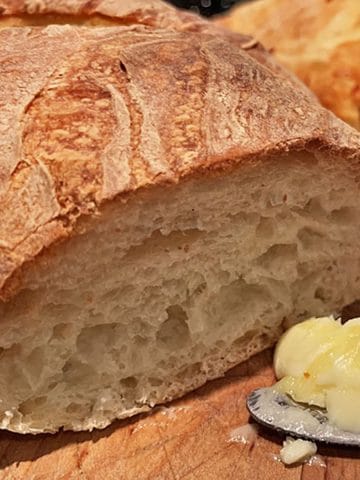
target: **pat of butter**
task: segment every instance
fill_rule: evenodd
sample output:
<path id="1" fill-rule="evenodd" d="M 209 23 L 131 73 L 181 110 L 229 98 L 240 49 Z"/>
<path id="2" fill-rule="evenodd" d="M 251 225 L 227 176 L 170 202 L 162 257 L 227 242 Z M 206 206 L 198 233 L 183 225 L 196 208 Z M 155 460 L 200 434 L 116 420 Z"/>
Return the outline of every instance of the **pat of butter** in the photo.
<path id="1" fill-rule="evenodd" d="M 299 439 L 295 440 L 290 437 L 289 436 L 283 444 L 283 447 L 280 452 L 280 458 L 284 464 L 289 465 L 295 463 L 303 462 L 307 460 L 315 454 L 317 450 L 316 444 L 312 442 Z"/>
<path id="2" fill-rule="evenodd" d="M 286 332 L 280 340 L 275 351 L 274 364 L 276 376 L 280 381 L 274 386 L 277 390 L 288 394 L 296 401 L 319 406 L 327 409 L 330 422 L 345 430 L 356 432 L 360 432 L 360 318 L 351 320 L 343 325 L 330 316 L 320 318 L 312 318 L 293 327 Z"/>

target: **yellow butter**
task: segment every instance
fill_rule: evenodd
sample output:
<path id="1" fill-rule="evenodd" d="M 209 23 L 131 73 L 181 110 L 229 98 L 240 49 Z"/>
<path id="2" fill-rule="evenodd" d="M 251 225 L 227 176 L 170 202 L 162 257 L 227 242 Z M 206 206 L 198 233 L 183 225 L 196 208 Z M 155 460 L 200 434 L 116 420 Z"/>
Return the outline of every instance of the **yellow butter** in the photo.
<path id="1" fill-rule="evenodd" d="M 283 443 L 283 447 L 280 452 L 280 457 L 283 463 L 287 465 L 303 462 L 315 455 L 317 451 L 317 447 L 315 443 L 308 441 L 300 439 L 293 439 L 289 436 Z"/>
<path id="2" fill-rule="evenodd" d="M 351 320 L 343 325 L 331 317 L 323 317 L 310 319 L 293 327 L 285 333 L 278 343 L 275 353 L 274 360 L 275 373 L 279 381 L 275 386 L 277 390 L 288 394 L 296 401 L 327 408 L 330 422 L 341 428 L 353 432 L 360 432 L 360 318 Z"/>

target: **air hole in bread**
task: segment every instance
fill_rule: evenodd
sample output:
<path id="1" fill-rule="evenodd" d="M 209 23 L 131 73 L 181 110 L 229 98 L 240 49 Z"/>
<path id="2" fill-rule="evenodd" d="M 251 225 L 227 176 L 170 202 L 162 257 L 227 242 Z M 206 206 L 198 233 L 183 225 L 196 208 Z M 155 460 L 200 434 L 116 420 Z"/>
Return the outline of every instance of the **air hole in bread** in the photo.
<path id="1" fill-rule="evenodd" d="M 259 222 L 257 228 L 256 232 L 257 236 L 268 239 L 274 234 L 275 230 L 275 221 L 273 218 L 265 217 L 261 217 Z"/>
<path id="2" fill-rule="evenodd" d="M 298 236 L 301 245 L 304 250 L 311 250 L 315 251 L 316 250 L 318 251 L 323 238 L 324 238 L 324 235 L 318 231 L 315 230 L 311 228 L 305 227 L 299 231 L 297 236 Z"/>
<path id="3" fill-rule="evenodd" d="M 42 372 L 46 365 L 46 360 L 45 353 L 44 349 L 40 347 L 37 347 L 27 356 L 24 367 L 25 374 L 27 377 L 29 382 L 35 387 L 37 383 L 42 374 Z"/>
<path id="4" fill-rule="evenodd" d="M 156 335 L 157 341 L 160 348 L 165 348 L 170 350 L 179 349 L 189 342 L 190 337 L 189 334 L 189 328 L 187 322 L 188 318 L 186 313 L 180 305 L 174 305 L 167 308 L 167 318 L 161 326 Z"/>
<path id="5" fill-rule="evenodd" d="M 308 201 L 304 208 L 304 213 L 308 213 L 311 217 L 315 219 L 322 218 L 326 215 L 326 210 L 323 208 L 321 200 L 318 198 L 313 198 Z"/>
<path id="6" fill-rule="evenodd" d="M 122 385 L 124 387 L 128 389 L 135 389 L 138 384 L 138 380 L 136 377 L 132 376 L 130 377 L 128 377 L 121 380 L 120 382 Z"/>
<path id="7" fill-rule="evenodd" d="M 149 384 L 154 387 L 160 386 L 163 382 L 163 379 L 158 378 L 154 377 L 150 377 L 149 380 Z"/>
<path id="8" fill-rule="evenodd" d="M 247 284 L 244 279 L 240 278 L 230 283 L 229 285 L 221 287 L 219 291 L 209 302 L 205 308 L 208 312 L 212 328 L 224 330 L 224 334 L 230 327 L 234 331 L 242 327 L 236 323 L 241 311 L 242 316 L 248 317 L 248 322 L 252 323 L 261 318 L 272 299 L 268 289 L 264 286 Z"/>
<path id="9" fill-rule="evenodd" d="M 134 344 L 139 347 L 145 346 L 145 345 L 149 343 L 149 338 L 147 338 L 142 335 L 135 335 L 133 339 Z M 123 346 L 124 351 L 126 351 L 127 347 L 125 346 Z"/>
<path id="10" fill-rule="evenodd" d="M 326 300 L 326 296 L 324 288 L 320 287 L 317 287 L 314 294 L 314 298 L 317 299 L 321 300 L 323 302 L 327 301 Z"/>
<path id="11" fill-rule="evenodd" d="M 64 339 L 68 338 L 69 335 L 72 329 L 72 324 L 60 323 L 59 324 L 54 326 L 52 335 L 51 340 L 63 341 Z"/>
<path id="12" fill-rule="evenodd" d="M 78 414 L 83 412 L 83 406 L 77 403 L 73 402 L 71 402 L 66 408 L 66 412 L 72 414 Z"/>
<path id="13" fill-rule="evenodd" d="M 103 350 L 110 348 L 114 344 L 115 340 L 115 335 L 118 325 L 114 323 L 106 324 L 97 325 L 83 329 L 78 337 L 77 342 L 77 349 L 81 355 L 85 356 L 89 356 L 93 351 L 98 350 L 99 344 Z"/>
<path id="14" fill-rule="evenodd" d="M 95 381 L 96 371 L 90 364 L 81 361 L 76 357 L 74 358 L 70 358 L 65 364 L 62 369 L 63 377 L 64 382 L 74 385 L 78 385 L 90 384 Z"/>
<path id="15" fill-rule="evenodd" d="M 25 415 L 33 412 L 46 403 L 47 398 L 45 396 L 41 396 L 24 402 L 19 405 L 19 412 L 23 415 Z"/>
<path id="16" fill-rule="evenodd" d="M 202 368 L 202 364 L 201 362 L 197 362 L 193 364 L 182 370 L 176 375 L 176 379 L 181 382 L 185 379 L 191 377 L 189 378 L 194 377 L 193 378 L 201 374 Z"/>
<path id="17" fill-rule="evenodd" d="M 293 267 L 298 258 L 297 251 L 297 244 L 276 244 L 271 246 L 267 251 L 258 258 L 257 263 L 260 266 L 269 271 L 274 275 L 278 272 L 283 272 L 283 276 L 286 277 L 288 269 Z"/>
<path id="18" fill-rule="evenodd" d="M 249 340 L 255 337 L 257 333 L 257 331 L 256 329 L 252 329 L 243 336 L 240 337 L 236 339 L 232 342 L 232 346 L 237 349 L 242 348 L 243 348 L 246 343 L 250 341 Z"/>
<path id="19" fill-rule="evenodd" d="M 358 213 L 358 211 L 354 208 L 346 207 L 342 207 L 342 208 L 334 210 L 331 213 L 331 220 L 339 225 L 345 225 L 352 221 L 356 221 Z"/>

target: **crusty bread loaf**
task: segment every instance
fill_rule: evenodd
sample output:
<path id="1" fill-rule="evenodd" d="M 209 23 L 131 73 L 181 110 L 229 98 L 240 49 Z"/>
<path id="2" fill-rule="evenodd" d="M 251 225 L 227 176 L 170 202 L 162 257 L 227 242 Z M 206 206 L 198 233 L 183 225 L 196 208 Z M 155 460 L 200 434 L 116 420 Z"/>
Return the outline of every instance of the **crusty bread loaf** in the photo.
<path id="1" fill-rule="evenodd" d="M 341 118 L 360 130 L 360 0 L 258 0 L 237 7 L 225 15 L 218 18 L 217 22 L 231 30 L 254 35 L 270 50 L 281 63 L 290 69 L 311 88 L 323 104 Z"/>
<path id="2" fill-rule="evenodd" d="M 360 297 L 360 195 L 360 136 L 317 104 L 310 93 L 300 87 L 269 58 L 261 46 L 241 36 L 222 37 L 206 25 L 195 31 L 176 32 L 177 27 L 159 28 L 154 24 L 91 28 L 72 26 L 5 28 L 0 31 L 0 202 L 2 214 L 0 224 L 0 426 L 16 432 L 51 432 L 62 428 L 76 430 L 106 427 L 114 419 L 134 415 L 195 388 L 274 342 L 288 323 L 338 310 Z M 196 30 L 190 24 L 182 30 Z"/>

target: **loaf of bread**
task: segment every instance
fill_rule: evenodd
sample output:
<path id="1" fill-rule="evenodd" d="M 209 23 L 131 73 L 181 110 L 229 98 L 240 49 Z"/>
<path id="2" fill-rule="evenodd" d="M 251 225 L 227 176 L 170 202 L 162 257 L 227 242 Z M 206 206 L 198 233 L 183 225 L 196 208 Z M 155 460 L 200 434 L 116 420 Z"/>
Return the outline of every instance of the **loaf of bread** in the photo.
<path id="1" fill-rule="evenodd" d="M 253 35 L 269 48 L 279 61 L 294 72 L 315 92 L 322 104 L 348 123 L 360 130 L 360 0 L 258 0 L 237 7 L 216 21 L 231 30 Z"/>
<path id="2" fill-rule="evenodd" d="M 199 19 L 172 11 L 162 17 L 162 4 L 153 3 L 153 11 L 125 8 L 122 2 L 90 2 L 62 1 L 51 11 L 51 1 L 15 2 L 2 0 L 3 27 L 0 31 L 0 349 L 0 428 L 23 433 L 54 432 L 60 428 L 82 430 L 105 427 L 114 419 L 127 417 L 177 397 L 222 374 L 231 367 L 274 343 L 286 326 L 307 317 L 336 311 L 360 297 L 360 135 L 320 106 L 311 95 L 278 66 L 257 42 L 238 35 L 222 36 Z M 94 14 L 101 18 L 102 25 L 76 26 L 81 21 Z M 112 6 L 110 22 L 119 21 L 120 26 L 107 25 L 106 6 Z M 82 3 L 97 5 L 97 11 L 82 9 Z M 37 26 L 48 19 L 59 24 Z M 23 26 L 10 27 L 12 21 Z"/>

